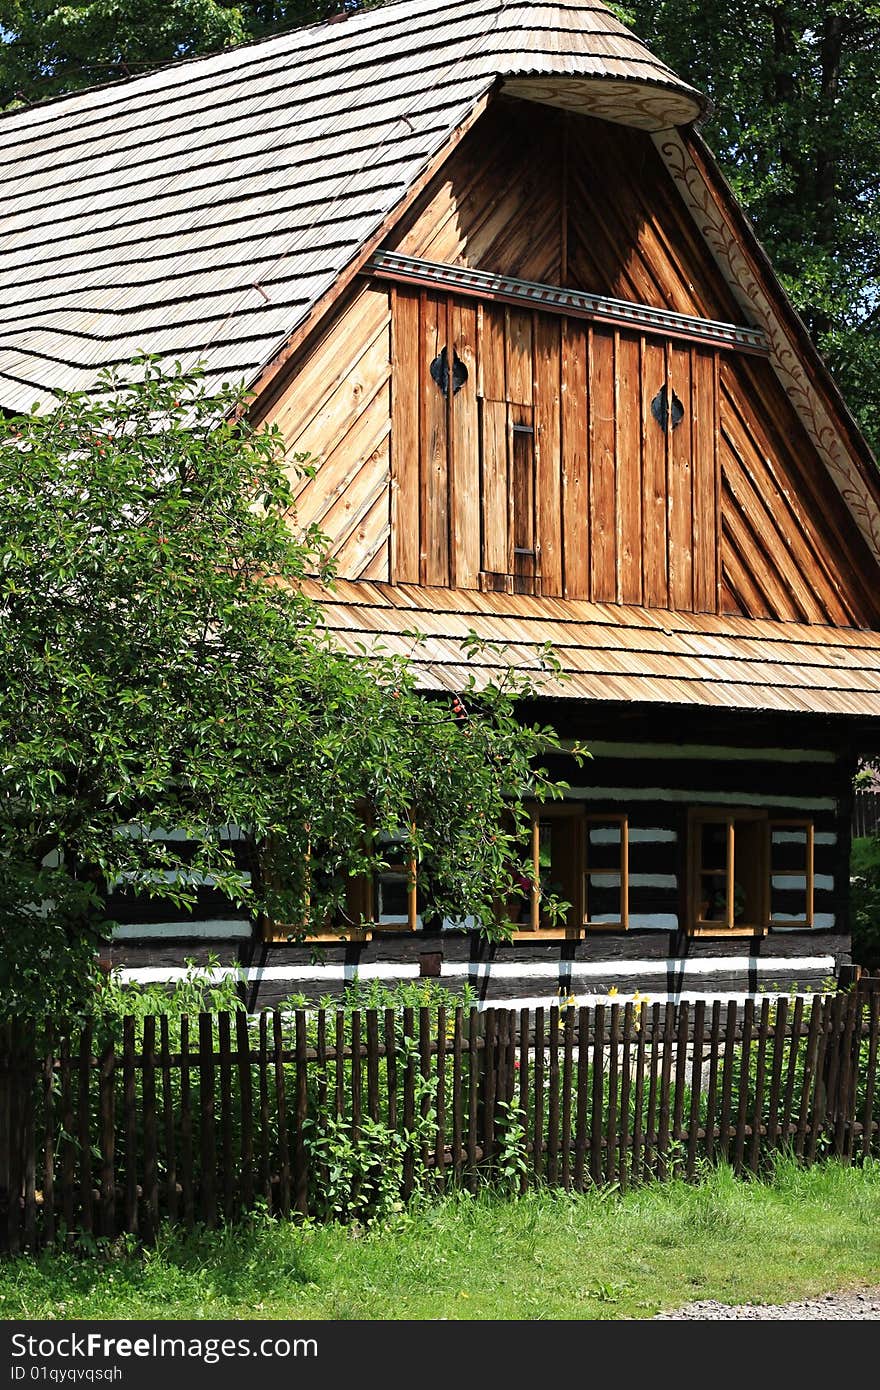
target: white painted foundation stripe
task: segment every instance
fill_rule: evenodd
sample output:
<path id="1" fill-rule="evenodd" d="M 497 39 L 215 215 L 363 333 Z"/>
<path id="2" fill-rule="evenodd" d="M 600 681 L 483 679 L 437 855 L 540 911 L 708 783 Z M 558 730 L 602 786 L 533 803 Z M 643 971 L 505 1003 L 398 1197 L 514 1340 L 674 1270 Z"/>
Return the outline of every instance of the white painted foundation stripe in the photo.
<path id="1" fill-rule="evenodd" d="M 798 810 L 835 811 L 837 803 L 832 797 L 795 797 L 781 794 L 777 796 L 753 793 L 731 792 L 718 792 L 699 790 L 637 787 L 633 788 L 597 787 L 570 787 L 566 793 L 566 799 L 592 801 L 661 801 L 691 804 L 697 806 L 704 804 L 789 808 Z"/>
<path id="2" fill-rule="evenodd" d="M 714 993 L 706 991 L 639 992 L 640 1000 L 646 1008 L 655 1003 L 675 1003 L 704 1001 L 708 1003 L 718 1000 L 742 1004 L 748 1000 L 759 1003 L 765 999 L 784 998 L 790 999 L 801 998 L 807 1001 L 821 996 L 821 991 L 796 991 L 767 989 L 757 993 L 735 992 Z M 557 995 L 547 995 L 484 1000 L 477 1003 L 478 1012 L 491 1008 L 515 1011 L 532 1011 L 539 1007 L 545 1009 L 559 1002 Z M 573 1002 L 571 1007 L 590 1007 L 600 1004 L 607 1005 L 611 1002 L 624 1003 L 634 997 L 623 992 L 611 997 L 606 993 L 587 993 L 568 996 Z"/>
<path id="3" fill-rule="evenodd" d="M 674 966 L 679 977 L 690 976 L 697 977 L 755 969 L 761 974 L 779 974 L 782 970 L 802 972 L 807 969 L 829 973 L 835 968 L 833 956 L 770 958 L 742 957 L 674 960 L 667 957 L 652 961 L 583 962 L 448 962 L 441 966 L 441 977 L 449 979 L 545 979 L 558 981 L 560 977 L 590 979 L 635 977 L 663 973 Z M 378 963 L 358 969 L 354 964 L 315 966 L 218 967 L 203 973 L 214 982 L 227 978 L 240 978 L 249 984 L 273 981 L 320 982 L 381 979 L 392 980 L 419 978 L 418 964 Z M 118 974 L 123 982 L 173 982 L 187 975 L 186 967 L 171 966 L 123 967 Z"/>
<path id="4" fill-rule="evenodd" d="M 231 919 L 202 922 L 171 922 L 127 924 L 114 928 L 111 939 L 115 941 L 157 940 L 177 938 L 181 940 L 212 939 L 251 939 L 252 927 L 249 921 Z"/>
<path id="5" fill-rule="evenodd" d="M 701 759 L 731 761 L 835 763 L 835 754 L 825 750 L 750 748 L 696 744 L 669 744 L 631 743 L 597 740 L 591 740 L 588 744 L 589 752 L 596 756 L 628 758 L 676 760 Z M 563 747 L 567 749 L 574 747 L 574 739 L 563 740 Z"/>
<path id="6" fill-rule="evenodd" d="M 586 978 L 637 977 L 674 968 L 676 973 L 696 976 L 727 973 L 753 968 L 769 973 L 778 973 L 783 969 L 834 969 L 834 957 L 829 955 L 810 957 L 762 957 L 748 956 L 683 958 L 661 957 L 654 960 L 609 961 L 603 962 L 554 961 L 550 962 L 444 962 L 441 967 L 441 975 L 455 978 L 468 974 L 504 978 L 558 978 L 561 974 Z"/>
<path id="7" fill-rule="evenodd" d="M 837 844 L 837 836 L 836 832 L 814 832 L 814 845 L 827 845 L 832 846 Z"/>
<path id="8" fill-rule="evenodd" d="M 834 913 L 815 913 L 813 919 L 813 927 L 819 929 L 829 929 L 834 927 L 836 923 L 836 917 Z"/>

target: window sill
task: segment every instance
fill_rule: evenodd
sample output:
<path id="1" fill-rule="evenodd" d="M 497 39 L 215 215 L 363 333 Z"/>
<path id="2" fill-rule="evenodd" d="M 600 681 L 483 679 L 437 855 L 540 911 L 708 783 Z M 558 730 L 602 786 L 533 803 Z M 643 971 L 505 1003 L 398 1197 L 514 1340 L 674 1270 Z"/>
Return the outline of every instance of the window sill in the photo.
<path id="1" fill-rule="evenodd" d="M 699 927 L 689 927 L 686 934 L 693 937 L 706 937 L 719 938 L 738 937 L 742 938 L 753 937 L 762 937 L 767 934 L 767 928 L 763 926 L 737 927 L 730 928 L 723 926 L 714 927 L 703 926 Z"/>

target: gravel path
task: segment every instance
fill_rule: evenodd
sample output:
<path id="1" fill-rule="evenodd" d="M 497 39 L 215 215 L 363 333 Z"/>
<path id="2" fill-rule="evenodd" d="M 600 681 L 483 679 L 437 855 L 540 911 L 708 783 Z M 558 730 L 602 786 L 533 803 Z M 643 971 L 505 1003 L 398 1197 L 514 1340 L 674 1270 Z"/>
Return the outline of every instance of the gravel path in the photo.
<path id="1" fill-rule="evenodd" d="M 675 1310 L 656 1314 L 654 1320 L 708 1319 L 719 1320 L 812 1320 L 821 1319 L 838 1320 L 869 1319 L 880 1320 L 880 1287 L 845 1293 L 829 1293 L 819 1297 L 801 1300 L 781 1305 L 729 1305 L 712 1300 L 689 1303 Z"/>

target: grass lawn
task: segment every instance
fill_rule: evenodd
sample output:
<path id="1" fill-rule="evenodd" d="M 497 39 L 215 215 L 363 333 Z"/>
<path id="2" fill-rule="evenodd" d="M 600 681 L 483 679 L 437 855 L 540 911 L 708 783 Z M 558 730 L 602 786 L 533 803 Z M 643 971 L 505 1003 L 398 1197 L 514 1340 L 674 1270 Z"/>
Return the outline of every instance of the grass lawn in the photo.
<path id="1" fill-rule="evenodd" d="M 338 1319 L 637 1319 L 696 1298 L 774 1302 L 833 1290 L 880 1285 L 880 1162 L 872 1161 L 862 1170 L 826 1163 L 807 1171 L 782 1161 L 772 1182 L 739 1181 L 727 1170 L 713 1171 L 699 1186 L 659 1182 L 622 1196 L 614 1189 L 575 1196 L 536 1192 L 511 1202 L 487 1195 L 451 1196 L 368 1232 L 257 1221 L 246 1227 L 182 1237 L 166 1231 L 154 1250 L 101 1252 L 88 1257 L 49 1254 L 0 1264 L 0 1315 L 7 1319 L 93 1318 Z"/>

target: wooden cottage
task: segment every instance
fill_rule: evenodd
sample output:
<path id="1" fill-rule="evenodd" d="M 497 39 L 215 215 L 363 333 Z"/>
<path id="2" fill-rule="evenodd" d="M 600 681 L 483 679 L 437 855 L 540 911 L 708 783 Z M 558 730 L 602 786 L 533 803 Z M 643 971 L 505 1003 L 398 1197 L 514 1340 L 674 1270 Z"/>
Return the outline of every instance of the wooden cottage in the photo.
<path id="1" fill-rule="evenodd" d="M 6 207 L 0 234 L 0 405 L 21 409 L 61 388 L 93 388 L 100 369 L 144 349 L 206 367 L 210 381 L 245 379 L 256 392 L 255 412 L 318 464 L 299 490 L 299 519 L 329 534 L 341 581 L 323 600 L 338 642 L 403 649 L 414 626 L 430 637 L 419 658 L 425 690 L 454 691 L 506 659 L 531 668 L 549 640 L 569 679 L 548 685 L 538 713 L 594 754 L 584 769 L 559 761 L 572 793 L 532 819 L 534 860 L 573 905 L 565 923 L 549 926 L 536 891 L 512 943 L 489 947 L 459 923 L 425 923 L 403 866 L 379 875 L 367 894 L 365 939 L 324 945 L 320 961 L 279 929 L 262 934 L 205 890 L 197 916 L 168 921 L 167 906 L 129 899 L 113 955 L 138 978 L 170 978 L 185 957 L 211 951 L 246 966 L 251 1003 L 338 991 L 353 975 L 390 981 L 437 971 L 452 989 L 469 982 L 488 1001 L 544 1002 L 617 990 L 670 998 L 814 989 L 850 958 L 847 906 L 852 777 L 857 755 L 877 749 L 880 720 L 880 483 L 875 463 L 698 132 L 707 103 L 595 1 L 401 0 L 377 9 L 10 114 L 0 121 Z M 469 663 L 458 643 L 471 629 L 507 649 Z"/>

